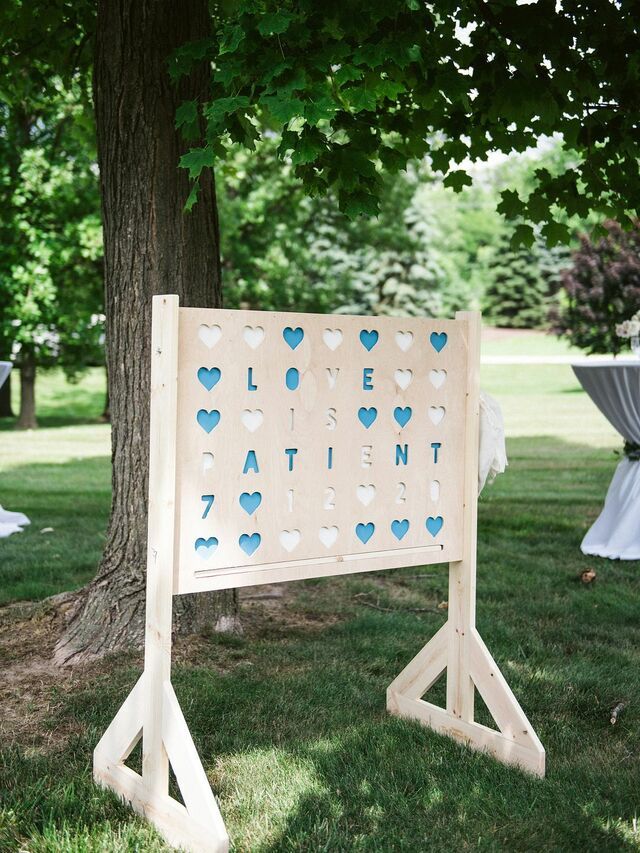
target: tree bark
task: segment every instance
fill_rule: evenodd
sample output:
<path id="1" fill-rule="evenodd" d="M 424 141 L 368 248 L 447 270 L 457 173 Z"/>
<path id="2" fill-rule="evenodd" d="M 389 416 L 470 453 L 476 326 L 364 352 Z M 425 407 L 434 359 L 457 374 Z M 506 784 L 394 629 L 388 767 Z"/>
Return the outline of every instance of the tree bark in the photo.
<path id="1" fill-rule="evenodd" d="M 218 222 L 213 177 L 205 177 L 198 202 L 191 214 L 182 213 L 189 188 L 186 172 L 178 167 L 179 156 L 186 150 L 174 128 L 175 110 L 184 99 L 203 99 L 209 95 L 210 67 L 204 64 L 176 87 L 169 81 L 167 60 L 176 46 L 209 36 L 210 22 L 207 0 L 184 0 L 178 6 L 170 0 L 99 0 L 94 71 L 94 93 L 104 228 L 107 367 L 112 428 L 112 504 L 105 551 L 95 579 L 79 597 L 55 656 L 60 663 L 75 662 L 143 642 L 144 626 L 149 416 L 150 331 L 152 294 L 178 293 L 183 306 L 217 307 L 221 302 Z M 174 598 L 175 628 L 184 633 L 215 620 L 228 624 L 236 618 L 236 596 L 231 592 Z"/>
<path id="2" fill-rule="evenodd" d="M 20 409 L 18 419 L 15 425 L 16 429 L 37 429 L 35 394 L 36 366 L 35 350 L 31 347 L 24 345 L 21 352 L 20 367 Z"/>

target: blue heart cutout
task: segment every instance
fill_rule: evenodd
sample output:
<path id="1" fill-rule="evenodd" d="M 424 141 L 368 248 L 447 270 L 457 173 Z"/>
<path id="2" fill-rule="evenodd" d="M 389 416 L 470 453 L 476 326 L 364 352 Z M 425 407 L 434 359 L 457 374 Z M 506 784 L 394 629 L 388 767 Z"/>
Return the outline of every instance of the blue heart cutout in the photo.
<path id="1" fill-rule="evenodd" d="M 405 536 L 408 531 L 409 527 L 409 522 L 407 518 L 402 520 L 394 520 L 391 525 L 391 529 L 396 538 L 400 540 Z"/>
<path id="2" fill-rule="evenodd" d="M 217 384 L 221 377 L 221 373 L 220 369 L 216 367 L 210 368 L 200 367 L 197 372 L 198 379 L 205 388 L 209 391 Z"/>
<path id="3" fill-rule="evenodd" d="M 369 351 L 375 346 L 379 338 L 379 333 L 375 330 L 362 330 L 360 333 L 360 340 L 363 346 Z"/>
<path id="4" fill-rule="evenodd" d="M 435 538 L 442 528 L 443 526 L 443 516 L 438 516 L 436 517 L 428 517 L 426 521 L 426 527 L 429 533 Z"/>
<path id="5" fill-rule="evenodd" d="M 257 532 L 251 535 L 243 534 L 239 537 L 239 544 L 243 551 L 249 556 L 253 554 L 259 546 L 261 541 L 261 536 Z"/>
<path id="6" fill-rule="evenodd" d="M 239 498 L 239 502 L 242 508 L 250 515 L 251 515 L 257 510 L 261 503 L 262 499 L 261 493 L 257 491 L 253 493 L 243 492 Z"/>
<path id="7" fill-rule="evenodd" d="M 435 333 L 437 332 L 432 332 L 430 336 L 430 342 L 436 352 L 440 352 L 444 348 L 447 343 L 448 337 L 445 332 Z"/>
<path id="8" fill-rule="evenodd" d="M 220 412 L 217 410 L 208 411 L 204 409 L 200 409 L 197 414 L 197 423 L 209 434 L 218 424 L 220 420 Z"/>
<path id="9" fill-rule="evenodd" d="M 199 557 L 203 559 L 209 559 L 218 547 L 218 539 L 215 537 L 211 537 L 207 539 L 201 538 L 197 538 L 195 542 L 195 550 Z"/>
<path id="10" fill-rule="evenodd" d="M 366 524 L 362 523 L 357 524 L 355 530 L 357 536 L 363 544 L 366 544 L 372 536 L 376 527 L 372 521 Z"/>
<path id="11" fill-rule="evenodd" d="M 303 328 L 298 327 L 294 329 L 290 327 L 286 327 L 283 331 L 283 337 L 285 341 L 290 347 L 293 350 L 300 344 L 304 336 Z"/>
<path id="12" fill-rule="evenodd" d="M 398 407 L 394 408 L 394 417 L 396 421 L 402 429 L 407 423 L 408 423 L 412 415 L 412 408 L 408 406 L 404 408 Z"/>
<path id="13" fill-rule="evenodd" d="M 376 419 L 377 415 L 377 409 L 373 407 L 368 408 L 362 407 L 358 410 L 358 417 L 363 426 L 368 429 L 373 423 Z"/>

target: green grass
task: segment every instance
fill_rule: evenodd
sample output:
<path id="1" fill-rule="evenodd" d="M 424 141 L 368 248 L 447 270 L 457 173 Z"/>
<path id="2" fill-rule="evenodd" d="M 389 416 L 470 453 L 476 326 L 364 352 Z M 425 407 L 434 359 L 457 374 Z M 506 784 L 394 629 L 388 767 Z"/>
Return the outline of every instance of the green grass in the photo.
<path id="1" fill-rule="evenodd" d="M 246 604 L 244 637 L 207 636 L 176 646 L 179 660 L 173 682 L 238 851 L 615 851 L 640 849 L 640 742 L 640 564 L 583 557 L 580 540 L 597 514 L 615 465 L 619 438 L 579 388 L 568 366 L 483 367 L 483 387 L 501 401 L 509 434 L 510 468 L 483 495 L 480 503 L 478 627 L 547 748 L 548 776 L 537 781 L 414 725 L 386 716 L 383 696 L 388 683 L 443 622 L 444 612 L 410 613 L 407 608 L 434 606 L 447 597 L 446 568 L 414 569 L 289 584 L 285 603 L 268 607 Z M 3 745 L 0 769 L 0 849 L 40 851 L 164 850 L 155 833 L 111 796 L 91 785 L 90 752 L 140 671 L 137 655 L 109 660 L 73 681 L 46 688 L 39 731 Z M 76 422 L 31 435 L 2 432 L 2 502 L 34 515 L 33 531 L 0 542 L 0 574 L 5 597 L 41 596 L 83 582 L 97 560 L 108 507 L 108 447 L 106 427 Z M 622 698 L 628 705 L 616 727 L 609 725 L 609 707 Z M 598 581 L 585 587 L 575 579 L 588 565 L 597 569 Z M 36 531 L 57 514 L 51 539 Z M 383 612 L 361 605 L 362 599 L 397 611 Z M 76 418 L 72 403 L 59 417 Z M 76 549 L 84 555 L 71 573 Z"/>
<path id="2" fill-rule="evenodd" d="M 561 339 L 551 333 L 545 334 L 538 332 L 528 332 L 518 331 L 511 334 L 505 332 L 503 337 L 496 339 L 490 339 L 484 338 L 482 344 L 482 356 L 489 356 L 564 356 L 569 355 L 577 357 L 581 357 L 585 354 L 569 344 L 565 339 Z"/>

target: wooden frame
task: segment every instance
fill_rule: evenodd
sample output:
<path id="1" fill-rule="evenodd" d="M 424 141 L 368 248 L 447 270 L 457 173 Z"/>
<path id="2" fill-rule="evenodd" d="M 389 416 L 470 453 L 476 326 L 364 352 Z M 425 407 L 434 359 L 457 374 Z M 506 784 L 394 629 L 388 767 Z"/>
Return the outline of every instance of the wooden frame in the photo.
<path id="1" fill-rule="evenodd" d="M 388 711 L 415 719 L 440 732 L 542 777 L 546 753 L 475 628 L 480 314 L 459 311 L 454 321 L 337 317 L 179 308 L 177 295 L 154 296 L 152 337 L 150 466 L 145 653 L 144 672 L 94 750 L 94 779 L 117 793 L 154 824 L 171 845 L 194 851 L 227 851 L 230 841 L 171 684 L 171 623 L 173 594 L 448 561 L 450 565 L 448 621 L 387 688 Z M 420 497 L 392 512 L 406 517 L 385 525 L 391 498 L 384 498 L 356 527 L 376 531 L 377 541 L 364 540 L 353 524 L 357 503 L 353 495 L 353 463 L 336 469 L 331 489 L 344 507 L 332 543 L 319 545 L 310 526 L 319 516 L 311 503 L 321 470 L 313 451 L 325 437 L 316 415 L 338 399 L 346 407 L 375 375 L 379 384 L 376 398 L 380 410 L 405 413 L 396 423 L 381 418 L 371 448 L 400 441 L 394 464 L 404 474 L 401 484 Z M 251 439 L 266 462 L 262 480 L 233 480 L 233 466 L 241 458 L 233 444 L 237 431 L 219 432 L 219 442 L 207 445 L 213 410 L 194 417 L 202 392 L 192 381 L 201 352 L 192 347 L 202 325 L 215 331 L 199 336 L 206 344 L 223 342 L 216 356 L 217 369 L 202 364 L 204 387 L 246 369 L 246 357 L 232 348 L 243 327 L 255 329 L 259 321 L 265 333 L 260 340 L 273 340 L 272 327 L 305 334 L 290 337 L 289 345 L 252 362 L 269 371 L 262 398 L 249 369 L 247 395 L 236 381 L 225 389 L 224 404 L 241 407 L 249 400 L 263 400 L 276 414 L 270 431 Z M 272 496 L 268 513 L 249 515 L 262 532 L 263 555 L 238 551 L 241 512 L 230 502 L 219 502 L 216 535 L 208 537 L 191 509 L 203 486 L 206 471 L 192 463 L 219 455 L 217 473 L 238 488 L 246 482 Z M 406 443 L 428 454 L 421 432 L 403 432 L 413 413 L 425 412 L 426 377 L 436 372 L 447 376 L 434 398 L 442 413 L 433 423 L 442 453 L 437 471 L 437 496 L 426 493 L 430 456 L 418 456 L 415 469 L 400 468 Z M 302 422 L 295 432 L 292 407 L 291 435 L 295 434 L 301 456 L 310 460 L 308 475 L 285 478 L 275 464 L 274 437 L 284 436 L 286 428 L 277 418 L 288 398 L 277 381 L 294 361 L 300 382 L 295 387 Z M 327 397 L 320 379 L 328 353 L 318 348 L 321 336 L 341 326 L 342 366 L 364 371 L 361 389 L 347 383 L 340 396 Z M 401 387 L 383 373 L 389 361 L 390 335 L 409 335 L 424 342 L 410 356 L 402 346 Z M 356 452 L 363 436 L 350 425 L 331 433 L 331 446 L 338 455 Z M 446 669 L 448 677 L 445 710 L 420 698 Z M 498 726 L 498 731 L 474 722 L 474 689 L 479 692 Z M 279 556 L 276 538 L 288 511 L 298 526 L 280 541 L 301 553 Z M 124 764 L 141 736 L 143 744 L 142 776 Z M 376 483 L 387 484 L 395 469 L 382 455 L 375 471 Z M 441 502 L 425 531 L 414 506 L 430 507 L 429 501 Z M 372 354 L 369 336 L 375 326 L 388 348 Z M 173 769 L 184 805 L 169 796 L 169 765 Z M 357 328 L 363 329 L 366 357 L 355 342 Z M 289 492 L 302 496 L 297 516 Z M 288 493 L 288 508 L 280 501 L 278 489 Z M 197 563 L 203 548 L 208 566 Z M 305 346 L 295 353 L 306 334 Z"/>

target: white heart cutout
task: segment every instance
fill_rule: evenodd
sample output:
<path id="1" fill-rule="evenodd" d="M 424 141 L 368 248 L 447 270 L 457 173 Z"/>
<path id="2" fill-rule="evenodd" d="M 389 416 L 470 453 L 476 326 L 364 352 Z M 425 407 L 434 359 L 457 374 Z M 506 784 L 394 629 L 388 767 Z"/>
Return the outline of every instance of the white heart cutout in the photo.
<path id="1" fill-rule="evenodd" d="M 265 337 L 264 329 L 260 326 L 253 327 L 249 326 L 245 326 L 243 330 L 243 336 L 246 343 L 253 349 L 255 349 L 260 346 Z"/>
<path id="2" fill-rule="evenodd" d="M 429 406 L 429 417 L 434 425 L 438 425 L 443 419 L 445 415 L 445 408 L 441 406 Z"/>
<path id="3" fill-rule="evenodd" d="M 245 410 L 242 412 L 241 419 L 244 426 L 252 433 L 254 432 L 262 425 L 264 416 L 262 410 L 258 409 L 254 410 Z"/>
<path id="4" fill-rule="evenodd" d="M 406 390 L 412 380 L 413 375 L 411 370 L 407 369 L 397 369 L 394 374 L 394 378 L 396 383 L 400 388 L 402 390 Z"/>
<path id="5" fill-rule="evenodd" d="M 282 546 L 289 552 L 293 551 L 299 543 L 301 538 L 301 534 L 299 530 L 296 529 L 291 531 L 287 530 L 283 530 L 279 536 Z"/>
<path id="6" fill-rule="evenodd" d="M 339 329 L 325 329 L 323 332 L 323 340 L 325 344 L 330 350 L 334 351 L 341 345 L 343 338 L 343 332 Z"/>
<path id="7" fill-rule="evenodd" d="M 220 326 L 216 325 L 209 326 L 205 324 L 201 324 L 198 330 L 198 337 L 208 348 L 212 348 L 220 340 L 222 332 Z"/>
<path id="8" fill-rule="evenodd" d="M 431 369 L 429 375 L 429 379 L 432 385 L 438 390 L 444 383 L 447 375 L 446 370 L 442 369 Z"/>
<path id="9" fill-rule="evenodd" d="M 408 331 L 398 331 L 396 334 L 395 339 L 398 346 L 404 353 L 412 346 L 413 340 L 413 333 Z"/>
<path id="10" fill-rule="evenodd" d="M 375 497 L 376 491 L 375 486 L 371 484 L 367 485 L 359 485 L 356 490 L 358 499 L 364 506 L 368 506 L 372 502 Z"/>
<path id="11" fill-rule="evenodd" d="M 319 529 L 319 537 L 321 542 L 325 547 L 330 548 L 336 541 L 339 531 L 337 526 L 328 527 L 324 526 Z"/>

